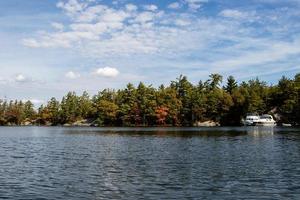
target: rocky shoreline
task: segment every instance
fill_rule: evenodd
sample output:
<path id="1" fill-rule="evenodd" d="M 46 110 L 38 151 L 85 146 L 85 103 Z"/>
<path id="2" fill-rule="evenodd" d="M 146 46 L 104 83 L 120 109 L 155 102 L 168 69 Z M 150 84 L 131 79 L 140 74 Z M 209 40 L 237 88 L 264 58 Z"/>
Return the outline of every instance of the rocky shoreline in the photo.
<path id="1" fill-rule="evenodd" d="M 51 126 L 62 127 L 112 127 L 110 126 L 101 126 L 97 124 L 95 120 L 85 119 L 81 120 L 79 120 L 72 123 L 58 124 L 55 125 L 50 122 L 46 122 L 45 124 L 40 124 L 35 121 L 32 121 L 28 120 L 23 122 L 19 125 L 12 124 L 8 124 L 5 126 L 36 126 L 47 127 Z M 220 127 L 225 125 L 222 125 L 218 122 L 212 120 L 209 120 L 205 121 L 200 121 L 193 124 L 193 127 Z M 181 127 L 179 126 L 166 125 L 162 126 L 144 126 L 138 125 L 140 126 L 127 126 L 130 127 Z M 278 126 L 285 127 L 297 127 L 300 125 L 295 125 L 284 123 L 279 123 Z"/>

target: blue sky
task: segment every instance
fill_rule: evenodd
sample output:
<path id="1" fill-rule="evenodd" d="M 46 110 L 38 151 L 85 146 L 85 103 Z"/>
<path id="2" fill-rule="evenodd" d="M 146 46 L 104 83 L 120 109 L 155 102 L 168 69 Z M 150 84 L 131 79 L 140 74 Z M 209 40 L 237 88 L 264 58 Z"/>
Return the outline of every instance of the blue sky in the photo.
<path id="1" fill-rule="evenodd" d="M 276 82 L 282 75 L 293 77 L 300 69 L 300 0 L 250 0 L 246 1 L 232 0 L 119 0 L 111 1 L 97 0 L 0 0 L 0 97 L 11 99 L 30 99 L 37 103 L 43 102 L 53 96 L 60 98 L 68 91 L 75 91 L 79 93 L 85 90 L 93 94 L 104 88 L 122 88 L 129 82 L 137 83 L 141 81 L 155 86 L 161 83 L 167 84 L 181 74 L 187 75 L 193 83 L 197 83 L 200 79 L 205 80 L 212 73 L 221 73 L 225 78 L 229 75 L 234 75 L 238 81 L 246 80 L 257 77 L 266 80 L 271 84 Z"/>

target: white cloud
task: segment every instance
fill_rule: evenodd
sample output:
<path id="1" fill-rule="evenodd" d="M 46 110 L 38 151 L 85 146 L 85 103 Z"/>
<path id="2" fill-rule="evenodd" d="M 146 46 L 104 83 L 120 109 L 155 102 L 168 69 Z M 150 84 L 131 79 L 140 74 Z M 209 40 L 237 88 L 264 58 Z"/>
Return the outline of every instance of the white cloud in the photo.
<path id="1" fill-rule="evenodd" d="M 109 67 L 103 67 L 105 68 L 100 68 L 96 70 L 95 74 L 99 76 L 101 76 L 109 78 L 113 78 L 119 75 L 119 71 L 115 68 Z"/>
<path id="2" fill-rule="evenodd" d="M 243 18 L 247 16 L 247 14 L 237 10 L 227 9 L 224 10 L 219 13 L 219 15 L 225 17 L 238 19 Z"/>
<path id="3" fill-rule="evenodd" d="M 121 23 L 127 18 L 128 18 L 130 14 L 125 12 L 126 11 L 119 10 L 119 11 L 111 9 L 107 10 L 105 11 L 107 12 L 105 12 L 100 16 L 99 21 L 114 23 L 119 23 L 117 22 Z"/>
<path id="4" fill-rule="evenodd" d="M 131 12 L 132 11 L 136 11 L 138 8 L 136 5 L 132 4 L 128 4 L 125 6 L 126 10 Z"/>
<path id="5" fill-rule="evenodd" d="M 146 5 L 145 4 L 144 9 L 150 11 L 155 11 L 159 8 L 155 5 L 151 4 L 152 5 Z"/>
<path id="6" fill-rule="evenodd" d="M 185 0 L 183 1 L 187 4 L 190 9 L 195 11 L 202 7 L 203 2 L 204 3 L 206 3 L 209 1 L 207 0 Z"/>
<path id="7" fill-rule="evenodd" d="M 69 48 L 71 47 L 77 43 L 79 43 L 84 40 L 95 40 L 99 37 L 92 32 L 82 31 L 70 31 L 68 32 L 67 32 L 45 33 L 41 34 L 39 40 L 33 38 L 29 38 L 25 39 L 22 41 L 23 45 L 34 48 L 53 48 L 58 47 Z"/>
<path id="8" fill-rule="evenodd" d="M 286 32 L 288 28 L 296 24 L 279 22 L 284 19 L 279 17 L 276 23 L 285 25 L 276 27 L 273 23 L 268 24 L 265 22 L 275 16 L 281 16 L 277 13 L 255 13 L 255 10 L 250 9 L 241 11 L 232 9 L 226 9 L 220 12 L 218 16 L 201 16 L 187 9 L 175 11 L 161 10 L 156 7 L 147 11 L 140 9 L 134 4 L 120 4 L 112 7 L 98 3 L 94 3 L 90 5 L 85 1 L 69 1 L 60 6 L 69 15 L 73 13 L 69 24 L 65 24 L 64 31 L 47 32 L 37 33 L 38 37 L 27 38 L 22 41 L 25 46 L 34 47 L 55 48 L 53 47 L 68 48 L 79 52 L 84 56 L 98 59 L 115 60 L 115 58 L 130 57 L 137 60 L 142 57 L 146 60 L 153 56 L 168 59 L 175 57 L 189 63 L 192 61 L 186 59 L 190 54 L 196 59 L 204 59 L 203 64 L 213 69 L 228 70 L 233 70 L 228 65 L 235 67 L 235 68 L 272 62 L 271 57 L 275 60 L 281 60 L 292 53 L 285 51 L 283 55 L 265 53 L 271 51 L 269 47 L 260 42 L 253 42 L 256 38 L 263 42 L 265 32 L 274 34 L 274 38 L 269 39 L 270 44 L 277 43 Z M 175 9 L 179 6 L 196 10 L 208 1 L 206 0 L 183 0 L 169 4 L 169 8 Z M 254 21 L 263 25 L 259 30 L 249 24 L 251 19 L 264 19 Z M 107 69 L 103 68 L 96 71 L 98 75 L 105 76 Z M 118 62 L 112 64 L 108 62 L 103 64 L 110 66 L 118 66 Z M 247 19 L 247 24 L 243 23 L 244 20 L 227 20 L 230 19 Z M 258 30 L 260 34 L 258 37 Z"/>
<path id="9" fill-rule="evenodd" d="M 135 19 L 134 21 L 137 22 L 143 23 L 151 21 L 155 18 L 155 14 L 151 12 L 146 11 L 144 12 L 143 12 L 139 14 L 138 15 Z"/>
<path id="10" fill-rule="evenodd" d="M 128 4 L 118 9 L 112 8 L 105 5 L 98 4 L 90 6 L 86 4 L 71 0 L 58 6 L 69 12 L 81 11 L 72 16 L 72 22 L 65 27 L 65 31 L 47 32 L 40 32 L 38 37 L 26 38 L 22 41 L 23 45 L 33 48 L 70 48 L 78 50 L 89 56 L 98 52 L 96 56 L 116 55 L 121 54 L 126 55 L 138 53 L 139 54 L 160 53 L 160 51 L 169 51 L 170 48 L 179 49 L 174 46 L 177 40 L 184 40 L 179 34 L 189 30 L 182 29 L 182 25 L 189 29 L 190 21 L 187 16 L 183 19 L 179 19 L 160 10 L 154 5 L 148 5 L 149 10 L 155 10 L 155 12 L 147 11 L 137 11 L 137 6 L 132 4 Z M 174 25 L 179 26 L 174 28 Z M 166 24 L 164 21 L 168 21 Z"/>
<path id="11" fill-rule="evenodd" d="M 179 2 L 174 2 L 168 5 L 169 10 L 170 9 L 179 9 L 181 6 Z"/>
<path id="12" fill-rule="evenodd" d="M 67 78 L 71 79 L 75 79 L 80 78 L 81 75 L 79 73 L 71 71 L 70 71 L 66 73 L 65 76 Z"/>
<path id="13" fill-rule="evenodd" d="M 226 25 L 220 24 L 213 24 L 208 20 L 200 20 L 191 14 L 174 15 L 159 10 L 155 12 L 146 11 L 134 12 L 128 12 L 126 6 L 118 10 L 110 8 L 101 13 L 97 13 L 97 21 L 93 22 L 79 22 L 80 14 L 68 27 L 69 31 L 57 32 L 41 33 L 39 37 L 23 39 L 23 44 L 28 47 L 37 48 L 41 47 L 46 48 L 70 48 L 78 50 L 85 56 L 92 57 L 117 56 L 115 55 L 126 56 L 136 54 L 160 54 L 164 53 L 171 54 L 174 52 L 182 52 L 187 50 L 198 49 L 205 45 L 212 37 L 218 33 L 222 32 Z M 99 5 L 85 8 L 81 13 L 83 15 L 85 11 Z M 210 27 L 209 31 L 206 27 Z"/>
<path id="14" fill-rule="evenodd" d="M 191 24 L 191 22 L 187 20 L 181 19 L 177 19 L 175 22 L 176 25 L 181 26 L 187 26 Z"/>
<path id="15" fill-rule="evenodd" d="M 25 75 L 21 74 L 18 74 L 16 75 L 14 80 L 17 82 L 21 82 L 19 83 L 23 82 L 27 82 L 29 80 L 26 76 L 25 78 Z"/>
<path id="16" fill-rule="evenodd" d="M 201 4 L 197 4 L 191 3 L 190 5 L 189 3 L 189 8 L 192 10 L 196 10 L 200 8 L 201 8 L 202 5 Z"/>
<path id="17" fill-rule="evenodd" d="M 85 8 L 87 7 L 87 4 L 83 3 L 78 2 L 80 1 L 74 0 L 70 0 L 65 3 L 62 1 L 61 1 L 57 3 L 57 7 L 63 9 L 68 15 L 72 16 L 78 13 L 79 12 L 80 12 Z"/>
<path id="18" fill-rule="evenodd" d="M 98 19 L 98 16 L 103 12 L 107 12 L 105 11 L 109 8 L 107 6 L 103 5 L 98 5 L 90 7 L 89 7 L 84 10 L 82 10 L 78 15 L 77 13 L 76 17 L 74 16 L 76 22 L 91 22 Z"/>

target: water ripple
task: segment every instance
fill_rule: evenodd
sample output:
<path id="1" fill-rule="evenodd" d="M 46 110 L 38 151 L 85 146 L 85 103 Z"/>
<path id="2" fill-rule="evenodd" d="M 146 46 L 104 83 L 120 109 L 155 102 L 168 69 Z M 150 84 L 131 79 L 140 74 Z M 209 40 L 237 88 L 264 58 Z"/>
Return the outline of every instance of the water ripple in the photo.
<path id="1" fill-rule="evenodd" d="M 272 129 L 234 128 L 200 129 L 191 128 L 183 129 L 137 129 L 119 128 L 115 129 L 59 128 L 11 128 L 1 127 L 0 132 L 0 199 L 156 199 L 284 199 L 300 199 L 300 129 Z"/>

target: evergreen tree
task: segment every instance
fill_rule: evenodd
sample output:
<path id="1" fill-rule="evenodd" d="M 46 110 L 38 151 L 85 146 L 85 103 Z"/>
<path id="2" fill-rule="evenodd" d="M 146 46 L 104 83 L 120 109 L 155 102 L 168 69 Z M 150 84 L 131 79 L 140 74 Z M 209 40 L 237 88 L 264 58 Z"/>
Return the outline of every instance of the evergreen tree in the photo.
<path id="1" fill-rule="evenodd" d="M 232 94 L 233 90 L 237 88 L 238 86 L 236 81 L 233 76 L 229 76 L 227 80 L 227 84 L 224 89 L 229 93 Z"/>

